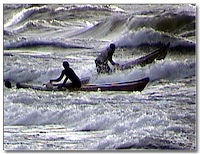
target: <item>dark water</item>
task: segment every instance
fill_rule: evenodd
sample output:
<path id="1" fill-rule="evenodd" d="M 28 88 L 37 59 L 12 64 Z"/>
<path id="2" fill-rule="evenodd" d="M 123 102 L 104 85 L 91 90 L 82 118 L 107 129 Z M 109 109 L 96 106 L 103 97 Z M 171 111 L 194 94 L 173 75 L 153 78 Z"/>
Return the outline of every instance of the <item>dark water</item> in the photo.
<path id="1" fill-rule="evenodd" d="M 67 60 L 80 78 L 90 76 L 92 83 L 110 82 L 136 80 L 148 76 L 151 81 L 142 92 L 59 92 L 41 92 L 28 89 L 4 88 L 4 150 L 98 150 L 119 149 L 144 150 L 149 149 L 174 150 L 196 150 L 196 50 L 196 6 L 191 4 L 123 5 L 91 5 L 65 4 L 55 5 L 7 4 L 3 6 L 4 16 L 4 80 L 8 79 L 14 84 L 18 82 L 26 82 L 32 84 L 40 84 L 47 83 L 50 79 L 58 77 L 62 68 L 62 61 Z M 143 67 L 136 67 L 132 69 L 115 73 L 111 75 L 97 75 L 94 60 L 101 50 L 111 43 L 115 43 L 117 48 L 113 58 L 116 62 L 122 63 L 142 56 L 168 42 L 171 43 L 169 52 L 165 59 Z"/>

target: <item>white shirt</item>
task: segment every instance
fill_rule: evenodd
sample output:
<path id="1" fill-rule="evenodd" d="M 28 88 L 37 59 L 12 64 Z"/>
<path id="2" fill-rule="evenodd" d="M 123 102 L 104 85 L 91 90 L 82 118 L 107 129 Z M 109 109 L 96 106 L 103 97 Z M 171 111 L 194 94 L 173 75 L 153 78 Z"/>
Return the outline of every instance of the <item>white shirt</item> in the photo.
<path id="1" fill-rule="evenodd" d="M 109 46 L 108 48 L 107 48 L 100 53 L 97 57 L 96 60 L 101 62 L 104 63 L 108 62 L 109 58 L 109 52 L 112 52 Z M 111 58 L 112 60 L 112 57 Z"/>

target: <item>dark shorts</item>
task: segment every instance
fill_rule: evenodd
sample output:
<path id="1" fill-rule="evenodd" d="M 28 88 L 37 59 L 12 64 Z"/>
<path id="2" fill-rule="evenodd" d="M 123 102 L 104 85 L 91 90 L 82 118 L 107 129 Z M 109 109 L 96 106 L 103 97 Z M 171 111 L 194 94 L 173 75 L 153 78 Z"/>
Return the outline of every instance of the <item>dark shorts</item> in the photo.
<path id="1" fill-rule="evenodd" d="M 106 64 L 101 62 L 97 60 L 95 60 L 96 67 L 97 69 L 97 73 L 99 74 L 103 73 L 103 74 L 107 73 L 111 73 L 111 70 L 108 64 L 106 62 Z"/>
<path id="2" fill-rule="evenodd" d="M 72 83 L 72 88 L 81 88 L 81 82 L 77 82 L 79 83 L 74 83 L 76 84 Z"/>

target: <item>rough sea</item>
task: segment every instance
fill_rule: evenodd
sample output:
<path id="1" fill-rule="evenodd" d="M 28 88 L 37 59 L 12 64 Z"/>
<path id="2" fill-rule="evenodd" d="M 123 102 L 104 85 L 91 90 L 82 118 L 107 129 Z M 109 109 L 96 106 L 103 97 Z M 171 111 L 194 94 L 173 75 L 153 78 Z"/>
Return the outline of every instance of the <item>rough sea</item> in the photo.
<path id="1" fill-rule="evenodd" d="M 18 150 L 91 150 L 137 151 L 197 151 L 197 112 L 196 91 L 197 87 L 196 60 L 196 4 L 190 4 L 93 4 L 33 4 L 3 4 L 3 78 L 12 82 L 13 87 L 9 89 L 4 86 L 3 91 L 3 147 L 5 151 Z M 59 76 L 63 68 L 61 63 L 66 60 L 80 78 L 91 77 L 90 83 L 108 83 L 124 81 L 137 80 L 148 76 L 151 80 L 142 92 L 130 92 L 98 91 L 94 92 L 72 91 L 53 92 L 49 91 L 39 91 L 28 89 L 16 89 L 15 85 L 17 82 L 37 85 L 41 85 Z M 141 57 L 169 42 L 171 43 L 167 56 L 164 60 L 156 61 L 143 67 L 137 66 L 131 69 L 107 75 L 97 75 L 94 60 L 101 51 L 111 43 L 115 43 L 117 47 L 113 57 L 114 62 L 123 63 Z"/>

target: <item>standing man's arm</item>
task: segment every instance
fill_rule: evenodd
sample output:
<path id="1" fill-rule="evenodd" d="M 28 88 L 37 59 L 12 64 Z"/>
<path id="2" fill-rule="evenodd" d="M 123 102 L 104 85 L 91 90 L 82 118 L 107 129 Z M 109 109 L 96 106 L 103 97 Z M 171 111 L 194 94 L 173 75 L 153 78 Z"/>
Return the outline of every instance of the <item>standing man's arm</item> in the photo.
<path id="1" fill-rule="evenodd" d="M 114 62 L 112 58 L 113 54 L 108 53 L 110 54 L 108 54 L 108 59 L 113 66 L 116 65 L 118 66 L 119 64 Z"/>

